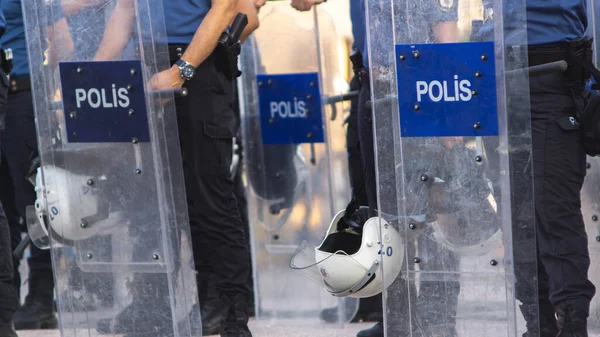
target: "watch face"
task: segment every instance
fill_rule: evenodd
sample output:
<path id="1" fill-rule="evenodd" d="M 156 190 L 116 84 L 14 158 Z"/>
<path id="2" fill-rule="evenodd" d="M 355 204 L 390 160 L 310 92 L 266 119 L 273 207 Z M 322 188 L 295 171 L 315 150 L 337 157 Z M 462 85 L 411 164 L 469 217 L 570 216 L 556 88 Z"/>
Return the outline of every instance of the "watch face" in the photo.
<path id="1" fill-rule="evenodd" d="M 184 78 L 189 79 L 193 77 L 195 72 L 195 70 L 193 66 L 189 64 L 187 64 L 180 68 L 181 73 Z"/>

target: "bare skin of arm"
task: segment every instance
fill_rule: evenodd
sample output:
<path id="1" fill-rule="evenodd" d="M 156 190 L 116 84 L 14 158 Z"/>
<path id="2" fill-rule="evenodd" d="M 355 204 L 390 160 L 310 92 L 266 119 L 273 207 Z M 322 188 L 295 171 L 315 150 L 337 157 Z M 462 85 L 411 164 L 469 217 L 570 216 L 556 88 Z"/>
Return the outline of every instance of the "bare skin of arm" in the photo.
<path id="1" fill-rule="evenodd" d="M 456 42 L 457 37 L 458 25 L 456 21 L 452 21 L 448 22 L 440 22 L 433 28 L 433 32 L 437 42 L 442 43 Z"/>
<path id="2" fill-rule="evenodd" d="M 119 0 L 115 9 L 107 25 L 102 42 L 101 43 L 95 58 L 96 61 L 106 61 L 113 60 L 119 56 L 127 45 L 133 33 L 133 27 L 135 16 L 135 7 L 134 0 Z"/>
<path id="3" fill-rule="evenodd" d="M 61 4 L 63 12 L 66 17 L 73 15 L 86 8 L 95 6 L 107 3 L 107 0 L 62 0 Z"/>
<path id="4" fill-rule="evenodd" d="M 67 60 L 71 58 L 74 48 L 74 47 L 66 19 L 63 18 L 53 25 L 44 29 L 48 40 L 48 64 L 53 70 L 59 62 Z"/>
<path id="5" fill-rule="evenodd" d="M 190 44 L 181 59 L 191 64 L 197 68 L 214 50 L 221 34 L 233 20 L 237 9 L 238 0 L 212 0 L 212 6 L 198 28 Z M 96 60 L 112 60 L 119 56 L 130 40 L 133 30 L 133 22 L 135 18 L 134 0 L 120 0 L 108 24 L 103 41 L 96 56 Z M 152 80 L 152 85 L 155 90 L 164 90 L 172 88 L 180 88 L 184 82 L 180 75 L 179 68 L 175 65 L 168 69 L 154 76 Z"/>
<path id="6" fill-rule="evenodd" d="M 236 12 L 243 13 L 247 15 L 248 19 L 248 23 L 242 33 L 240 37 L 241 42 L 245 41 L 251 33 L 255 31 L 259 26 L 258 11 L 259 7 L 256 5 L 254 0 L 238 0 Z"/>

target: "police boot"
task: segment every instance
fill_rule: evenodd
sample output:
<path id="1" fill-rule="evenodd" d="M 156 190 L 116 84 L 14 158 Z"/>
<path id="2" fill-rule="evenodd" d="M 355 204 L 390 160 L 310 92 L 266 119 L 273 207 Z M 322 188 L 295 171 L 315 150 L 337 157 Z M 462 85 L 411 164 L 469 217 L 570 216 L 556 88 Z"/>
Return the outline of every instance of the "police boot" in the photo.
<path id="1" fill-rule="evenodd" d="M 16 330 L 58 329 L 58 324 L 54 304 L 54 278 L 51 270 L 45 270 L 43 271 L 31 271 L 28 283 L 29 291 L 24 304 L 13 315 L 13 319 Z"/>
<path id="2" fill-rule="evenodd" d="M 381 294 L 370 298 L 361 298 L 359 302 L 359 308 L 357 312 L 354 311 L 355 307 L 348 306 L 343 309 L 344 321 L 351 321 L 352 323 L 361 322 L 377 322 L 382 321 L 382 299 Z M 321 319 L 328 323 L 337 323 L 339 314 L 337 307 L 323 309 L 320 314 Z"/>
<path id="3" fill-rule="evenodd" d="M 12 311 L 4 312 L 5 311 L 0 311 L 0 336 L 5 337 L 18 337 L 13 323 L 11 317 Z"/>
<path id="4" fill-rule="evenodd" d="M 253 337 L 248 327 L 248 319 L 246 297 L 242 294 L 238 294 L 234 296 L 229 296 L 225 295 L 221 297 L 224 307 L 225 314 L 222 316 L 221 323 L 221 337 Z"/>
<path id="5" fill-rule="evenodd" d="M 408 327 L 404 327 L 403 331 L 399 331 L 391 332 L 391 334 L 396 333 L 395 337 L 409 337 L 407 336 L 416 337 L 425 337 L 419 323 L 418 324 L 413 316 L 413 321 L 412 331 L 408 331 Z M 383 323 L 384 322 L 380 321 L 370 328 L 358 332 L 357 337 L 384 337 L 384 330 Z M 430 335 L 434 337 L 439 337 L 436 335 Z M 429 337 L 429 335 L 426 336 Z"/>
<path id="6" fill-rule="evenodd" d="M 203 336 L 214 335 L 219 334 L 221 330 L 221 317 L 226 314 L 226 309 L 222 301 L 219 297 L 217 288 L 216 287 L 216 276 L 211 273 L 197 273 L 197 280 L 201 312 L 202 328 Z"/>
<path id="7" fill-rule="evenodd" d="M 578 300 L 568 300 L 558 303 L 555 307 L 558 318 L 557 322 L 559 331 L 557 337 L 588 337 L 587 326 L 587 319 L 589 315 L 589 301 L 580 299 Z"/>
<path id="8" fill-rule="evenodd" d="M 362 330 L 358 332 L 357 337 L 384 337 L 384 331 L 383 322 L 381 321 L 377 323 L 372 327 L 368 329 Z"/>
<path id="9" fill-rule="evenodd" d="M 97 324 L 97 331 L 101 334 L 123 334 L 127 337 L 170 337 L 174 336 L 173 329 L 172 313 L 170 307 L 166 276 L 162 274 L 135 274 L 134 280 L 131 284 L 131 291 L 133 299 L 132 303 L 126 307 L 118 314 L 113 318 L 99 320 Z"/>
<path id="10" fill-rule="evenodd" d="M 557 321 L 556 320 L 554 308 L 548 300 L 540 300 L 539 311 L 539 325 L 536 314 L 537 304 L 526 304 L 520 305 L 520 309 L 526 322 L 527 331 L 521 336 L 526 337 L 556 337 L 558 333 Z"/>

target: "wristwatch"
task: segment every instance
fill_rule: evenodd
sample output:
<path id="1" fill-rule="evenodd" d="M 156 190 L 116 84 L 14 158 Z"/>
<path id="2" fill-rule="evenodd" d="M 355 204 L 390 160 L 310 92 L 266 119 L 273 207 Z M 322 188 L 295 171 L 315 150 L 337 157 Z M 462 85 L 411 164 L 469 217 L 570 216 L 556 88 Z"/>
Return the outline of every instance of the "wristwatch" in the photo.
<path id="1" fill-rule="evenodd" d="M 182 78 L 186 80 L 189 80 L 193 78 L 195 74 L 195 69 L 193 65 L 187 62 L 180 59 L 175 63 L 178 67 Z"/>

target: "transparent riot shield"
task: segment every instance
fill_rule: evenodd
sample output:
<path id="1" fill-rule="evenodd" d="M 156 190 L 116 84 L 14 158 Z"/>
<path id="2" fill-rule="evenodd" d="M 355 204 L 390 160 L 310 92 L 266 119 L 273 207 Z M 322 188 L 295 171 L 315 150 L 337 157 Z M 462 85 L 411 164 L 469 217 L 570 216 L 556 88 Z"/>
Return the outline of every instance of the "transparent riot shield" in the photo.
<path id="1" fill-rule="evenodd" d="M 261 26 L 243 45 L 241 58 L 242 70 L 241 85 L 242 133 L 251 236 L 257 318 L 285 324 L 320 324 L 319 318 L 340 323 L 351 320 L 357 309 L 357 300 L 335 299 L 316 284 L 308 282 L 289 267 L 290 258 L 298 246 L 305 241 L 317 245 L 323 238 L 336 212 L 345 207 L 350 198 L 345 147 L 345 136 L 342 100 L 347 99 L 347 85 L 340 73 L 340 62 L 347 60 L 347 55 L 338 54 L 338 44 L 342 42 L 337 36 L 332 18 L 322 9 L 301 13 L 292 8 L 288 2 L 268 2 L 260 11 Z"/>
<path id="2" fill-rule="evenodd" d="M 174 101 L 174 95 L 182 92 L 156 92 L 150 86 L 151 76 L 170 68 L 167 48 L 162 2 L 154 0 L 120 0 L 121 6 L 115 6 L 116 1 L 97 1 L 74 12 L 67 9 L 69 1 L 48 1 L 24 1 L 23 6 L 39 147 L 40 165 L 34 180 L 38 197 L 34 206 L 28 209 L 28 227 L 33 242 L 42 248 L 50 249 L 53 261 L 61 336 L 127 335 L 132 336 L 198 336 L 202 333 L 187 211 Z M 93 60 L 106 41 L 104 36 L 113 15 L 119 18 L 122 46 L 117 47 L 116 60 L 99 62 Z"/>
<path id="3" fill-rule="evenodd" d="M 536 251 L 532 188 L 530 119 L 527 60 L 525 0 L 481 1 L 459 0 L 366 0 L 369 46 L 370 100 L 364 104 L 373 113 L 376 143 L 378 214 L 398 229 L 404 239 L 405 255 L 400 277 L 384 291 L 385 336 L 519 336 L 538 325 L 536 270 Z M 385 264 L 394 260 L 381 253 L 385 280 Z M 381 242 L 383 253 L 389 245 L 384 238 Z"/>

